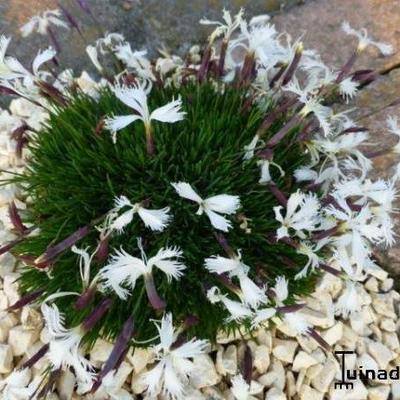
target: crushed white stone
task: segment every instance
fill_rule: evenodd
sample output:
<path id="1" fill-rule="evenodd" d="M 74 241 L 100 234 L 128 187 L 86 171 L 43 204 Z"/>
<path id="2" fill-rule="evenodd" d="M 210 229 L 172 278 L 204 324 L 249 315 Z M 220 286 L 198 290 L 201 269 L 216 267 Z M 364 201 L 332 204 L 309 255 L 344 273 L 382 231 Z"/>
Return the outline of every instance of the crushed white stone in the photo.
<path id="1" fill-rule="evenodd" d="M 268 331 L 260 327 L 251 337 L 239 331 L 228 336 L 222 333 L 217 338 L 217 345 L 210 349 L 210 353 L 196 357 L 194 361 L 194 373 L 190 378 L 186 396 L 187 400 L 200 400 L 205 399 L 236 400 L 230 390 L 232 377 L 243 371 L 243 359 L 246 346 L 251 350 L 253 366 L 251 387 L 253 393 L 246 400 L 292 400 L 385 400 L 389 399 L 400 400 L 400 382 L 387 380 L 364 383 L 359 380 L 355 380 L 353 390 L 334 389 L 335 380 L 340 379 L 340 366 L 333 355 L 336 350 L 355 350 L 355 354 L 347 355 L 346 368 L 391 369 L 400 364 L 400 294 L 393 290 L 393 281 L 384 270 L 372 265 L 369 277 L 360 290 L 362 305 L 360 312 L 354 313 L 347 319 L 334 315 L 334 304 L 344 288 L 342 280 L 333 275 L 325 274 L 310 297 L 306 299 L 306 306 L 301 312 L 331 347 L 330 351 L 321 348 L 315 340 L 308 336 L 298 336 L 284 323 L 276 319 L 277 325 Z M 38 310 L 30 306 L 18 312 L 6 312 L 7 308 L 20 298 L 16 280 L 19 276 L 16 260 L 10 255 L 0 256 L 0 382 L 48 342 L 49 336 Z M 150 349 L 136 348 L 129 352 L 117 372 L 113 373 L 95 395 L 80 395 L 72 371 L 63 371 L 55 383 L 55 392 L 48 395 L 47 400 L 106 400 L 110 399 L 129 400 L 142 395 L 145 389 L 142 376 L 153 367 L 154 358 Z M 89 358 L 97 368 L 101 368 L 113 349 L 113 344 L 99 338 L 91 350 Z M 13 238 L 4 195 L 0 190 L 0 233 L 2 240 L 7 241 Z M 46 362 L 43 358 L 23 378 L 24 388 L 30 382 L 41 379 L 46 367 Z M 25 118 L 32 115 L 32 106 L 22 100 L 12 101 L 11 112 Z M 5 161 L 0 155 L 0 164 L 4 166 L 16 157 L 7 157 Z M 38 122 L 34 120 L 28 123 L 33 126 L 38 126 Z M 25 207 L 20 201 L 18 207 Z"/>

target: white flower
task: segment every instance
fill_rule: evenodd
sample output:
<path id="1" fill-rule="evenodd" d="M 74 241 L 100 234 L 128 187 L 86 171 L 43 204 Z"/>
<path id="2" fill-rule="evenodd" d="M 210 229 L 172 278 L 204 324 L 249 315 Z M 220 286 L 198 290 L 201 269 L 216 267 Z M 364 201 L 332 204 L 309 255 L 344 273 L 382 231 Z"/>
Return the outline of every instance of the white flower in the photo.
<path id="1" fill-rule="evenodd" d="M 275 281 L 275 285 L 273 289 L 275 296 L 274 300 L 278 306 L 283 306 L 284 304 L 283 302 L 288 298 L 289 292 L 288 287 L 288 283 L 287 279 L 283 276 L 278 276 Z"/>
<path id="2" fill-rule="evenodd" d="M 367 30 L 364 28 L 359 31 L 352 28 L 346 20 L 342 24 L 342 28 L 345 33 L 349 35 L 356 36 L 359 42 L 357 50 L 360 52 L 364 50 L 367 46 L 371 45 L 376 47 L 383 55 L 387 56 L 393 54 L 393 46 L 380 42 L 375 41 L 368 37 Z"/>
<path id="3" fill-rule="evenodd" d="M 209 272 L 219 274 L 228 273 L 230 277 L 237 277 L 239 281 L 242 294 L 242 301 L 247 304 L 253 307 L 257 307 L 260 303 L 268 301 L 263 289 L 258 286 L 247 276 L 250 268 L 241 261 L 241 254 L 239 250 L 238 254 L 231 258 L 227 258 L 219 256 L 212 256 L 209 258 L 205 259 L 205 266 Z"/>
<path id="4" fill-rule="evenodd" d="M 112 288 L 121 299 L 126 299 L 130 291 L 133 291 L 137 281 L 142 275 L 145 280 L 151 279 L 153 267 L 157 268 L 166 274 L 169 282 L 172 278 L 178 280 L 183 275 L 182 271 L 187 268 L 185 265 L 176 260 L 182 256 L 182 251 L 175 247 L 161 248 L 156 255 L 148 259 L 142 247 L 140 239 L 138 239 L 138 246 L 141 252 L 141 259 L 140 259 L 129 254 L 121 248 L 121 250 L 116 250 L 112 256 L 110 262 L 100 270 L 99 274 L 105 288 Z"/>
<path id="5" fill-rule="evenodd" d="M 254 400 L 257 398 L 252 396 L 260 393 L 259 387 L 258 389 L 256 385 L 254 385 L 253 380 L 250 385 L 246 382 L 241 374 L 231 377 L 231 392 L 236 400 Z"/>
<path id="6" fill-rule="evenodd" d="M 115 93 L 116 97 L 125 104 L 132 108 L 137 114 L 110 117 L 105 120 L 105 125 L 113 134 L 114 143 L 116 140 L 116 132 L 124 128 L 135 121 L 140 120 L 143 122 L 146 130 L 146 135 L 151 135 L 151 121 L 156 120 L 161 122 L 172 123 L 182 120 L 186 113 L 181 111 L 182 103 L 181 99 L 173 100 L 165 105 L 156 109 L 150 113 L 147 102 L 147 96 L 149 93 L 151 88 L 145 86 L 142 84 L 131 87 L 115 87 Z"/>
<path id="7" fill-rule="evenodd" d="M 255 311 L 252 316 L 251 325 L 252 329 L 255 329 L 266 323 L 273 317 L 276 315 L 276 309 L 272 307 L 268 307 L 266 308 L 262 308 L 255 310 Z"/>
<path id="8" fill-rule="evenodd" d="M 79 326 L 69 329 L 65 328 L 64 317 L 59 311 L 57 306 L 53 303 L 50 307 L 46 303 L 42 303 L 41 310 L 50 336 L 49 349 L 46 355 L 52 366 L 53 370 L 72 367 L 78 379 L 84 382 L 90 382 L 94 379 L 93 367 L 87 359 L 83 355 L 80 346 L 83 335 L 83 329 Z"/>
<path id="9" fill-rule="evenodd" d="M 35 16 L 31 17 L 27 23 L 20 28 L 23 37 L 29 36 L 31 34 L 35 31 L 40 34 L 44 35 L 48 33 L 48 30 L 51 24 L 52 24 L 58 27 L 62 27 L 68 29 L 68 25 L 61 18 L 60 20 L 61 12 L 58 8 L 54 10 L 45 10 L 42 14 Z"/>
<path id="10" fill-rule="evenodd" d="M 195 202 L 200 206 L 196 213 L 198 215 L 202 215 L 204 211 L 208 217 L 213 227 L 219 230 L 227 232 L 231 227 L 231 222 L 219 214 L 224 214 L 231 215 L 235 213 L 240 206 L 240 200 L 238 196 L 223 194 L 210 197 L 203 200 L 194 190 L 189 183 L 183 182 L 176 183 L 171 183 L 171 184 L 177 192 L 179 196 Z"/>
<path id="11" fill-rule="evenodd" d="M 154 75 L 152 70 L 152 66 L 149 60 L 145 57 L 147 53 L 147 50 L 137 51 L 132 51 L 130 43 L 122 43 L 115 46 L 114 49 L 115 56 L 125 64 L 129 68 L 134 69 L 137 74 L 143 79 L 149 79 L 154 80 L 156 79 Z"/>
<path id="12" fill-rule="evenodd" d="M 307 263 L 300 272 L 296 274 L 295 279 L 297 280 L 303 278 L 308 275 L 309 271 L 313 272 L 319 265 L 320 261 L 320 256 L 317 254 L 320 249 L 325 246 L 328 240 L 321 240 L 316 243 L 312 243 L 304 241 L 301 241 L 299 246 L 297 249 L 297 253 L 300 254 L 305 255 L 308 259 Z"/>
<path id="13" fill-rule="evenodd" d="M 281 177 L 282 177 L 286 174 L 285 173 L 281 167 L 276 163 L 272 161 L 266 159 L 262 159 L 257 162 L 257 165 L 260 166 L 261 172 L 261 176 L 259 180 L 260 185 L 261 184 L 265 184 L 270 183 L 272 179 L 270 173 L 270 166 L 272 166 L 276 167 L 279 171 Z"/>
<path id="14" fill-rule="evenodd" d="M 245 304 L 241 302 L 236 301 L 229 299 L 226 295 L 222 295 L 218 287 L 215 286 L 209 289 L 207 293 L 207 297 L 212 304 L 215 304 L 221 302 L 226 308 L 230 315 L 227 319 L 227 322 L 234 321 L 240 321 L 247 318 L 252 316 L 252 312 L 250 308 Z"/>
<path id="15" fill-rule="evenodd" d="M 347 103 L 355 96 L 358 91 L 358 82 L 353 80 L 351 76 L 347 78 L 342 80 L 339 85 L 339 89 L 340 93 L 343 97 Z"/>
<path id="16" fill-rule="evenodd" d="M 193 372 L 194 366 L 192 358 L 204 353 L 208 345 L 207 340 L 199 340 L 193 339 L 177 347 L 173 346 L 177 339 L 180 331 L 173 328 L 172 315 L 169 313 L 162 318 L 161 322 L 156 324 L 160 339 L 160 343 L 151 348 L 158 362 L 154 368 L 143 374 L 142 381 L 146 388 L 147 397 L 154 398 L 161 394 L 168 399 L 181 399 L 185 398 L 185 387 L 188 383 L 188 379 Z"/>
<path id="17" fill-rule="evenodd" d="M 103 72 L 103 68 L 98 58 L 98 52 L 96 46 L 90 45 L 89 44 L 86 48 L 86 52 L 90 59 L 93 64 L 100 73 Z"/>
<path id="18" fill-rule="evenodd" d="M 143 207 L 141 203 L 137 203 L 133 204 L 126 196 L 121 195 L 121 196 L 115 198 L 114 203 L 114 207 L 108 214 L 106 218 L 105 227 L 106 232 L 111 232 L 115 230 L 118 232 L 122 232 L 127 225 L 131 223 L 135 214 L 139 215 L 146 227 L 148 227 L 154 231 L 160 231 L 164 230 L 171 218 L 170 213 L 169 215 L 170 208 L 166 207 L 162 209 L 148 209 Z M 120 213 L 122 209 L 126 209 L 124 212 Z"/>
<path id="19" fill-rule="evenodd" d="M 313 94 L 316 88 L 314 82 L 309 81 L 305 88 L 301 88 L 299 82 L 294 76 L 291 81 L 284 87 L 281 89 L 297 94 L 299 97 L 299 101 L 304 104 L 303 108 L 299 111 L 299 115 L 303 118 L 307 116 L 308 114 L 313 113 L 315 117 L 316 117 L 325 136 L 332 134 L 331 120 L 333 113 L 332 108 L 322 105 L 321 103 L 323 99 L 318 97 Z"/>
<path id="20" fill-rule="evenodd" d="M 352 281 L 348 280 L 346 282 L 346 286 L 341 295 L 338 299 L 335 307 L 335 311 L 337 315 L 341 315 L 346 319 L 354 313 L 361 310 L 361 300 L 359 295 L 357 291 L 356 283 Z"/>
<path id="21" fill-rule="evenodd" d="M 395 135 L 399 138 L 399 142 L 393 147 L 392 151 L 397 154 L 400 154 L 400 128 L 398 124 L 398 119 L 397 117 L 389 116 L 387 119 L 387 124 L 389 131 L 390 132 Z"/>
<path id="22" fill-rule="evenodd" d="M 244 11 L 242 7 L 233 19 L 229 11 L 223 9 L 223 17 L 224 23 L 217 21 L 213 21 L 203 18 L 199 20 L 200 24 L 207 25 L 216 25 L 217 27 L 211 34 L 209 37 L 209 42 L 212 44 L 218 37 L 223 36 L 225 40 L 229 40 L 232 34 L 240 25 L 242 21 Z"/>
<path id="23" fill-rule="evenodd" d="M 283 318 L 284 323 L 286 323 L 292 331 L 293 330 L 298 335 L 302 335 L 306 334 L 309 330 L 311 326 L 306 320 L 304 316 L 301 314 L 301 310 L 296 312 L 292 312 L 284 313 Z"/>
<path id="24" fill-rule="evenodd" d="M 319 215 L 320 205 L 317 196 L 314 194 L 305 194 L 299 191 L 291 194 L 288 200 L 285 217 L 282 216 L 281 211 L 284 207 L 280 206 L 274 207 L 275 219 L 281 223 L 281 227 L 277 231 L 277 239 L 280 239 L 284 237 L 290 237 L 289 229 L 295 230 L 295 234 L 301 238 L 305 238 L 304 230 L 311 232 L 317 230 L 320 223 L 320 213 Z"/>
<path id="25" fill-rule="evenodd" d="M 254 157 L 254 153 L 258 143 L 260 140 L 260 138 L 258 134 L 256 134 L 248 145 L 244 146 L 244 149 L 245 153 L 243 157 L 244 160 L 248 160 Z"/>
<path id="26" fill-rule="evenodd" d="M 30 384 L 31 378 L 31 371 L 28 369 L 16 369 L 4 379 L 0 380 L 0 389 L 2 396 L 2 400 L 27 400 L 31 398 L 40 384 L 41 377 L 36 377 Z"/>

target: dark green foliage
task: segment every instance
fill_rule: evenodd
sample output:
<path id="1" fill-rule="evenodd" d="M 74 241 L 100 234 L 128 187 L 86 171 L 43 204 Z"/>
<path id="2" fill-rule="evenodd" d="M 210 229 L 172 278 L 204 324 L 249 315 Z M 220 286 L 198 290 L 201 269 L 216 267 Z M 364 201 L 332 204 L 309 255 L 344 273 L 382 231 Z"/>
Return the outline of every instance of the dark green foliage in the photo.
<path id="1" fill-rule="evenodd" d="M 104 215 L 112 208 L 114 196 L 125 195 L 134 203 L 148 199 L 150 208 L 170 207 L 174 218 L 164 232 L 157 233 L 145 228 L 137 216 L 121 235 L 113 234 L 110 244 L 112 249 L 121 247 L 138 258 L 137 237 L 142 237 L 145 250 L 148 256 L 154 255 L 161 246 L 177 245 L 183 250 L 186 269 L 181 280 L 168 283 L 165 275 L 155 272 L 155 281 L 159 294 L 167 301 L 167 311 L 172 311 L 175 321 L 181 321 L 191 314 L 197 316 L 200 322 L 191 329 L 190 334 L 212 339 L 220 328 L 231 329 L 233 324 L 226 325 L 224 321 L 227 314 L 222 305 L 212 305 L 205 296 L 206 290 L 213 285 L 223 286 L 203 267 L 203 260 L 212 255 L 226 256 L 214 236 L 215 232 L 206 216 L 196 216 L 197 205 L 178 196 L 169 182 L 186 181 L 203 197 L 226 193 L 240 196 L 242 208 L 233 218 L 233 228 L 226 236 L 231 247 L 242 250 L 244 262 L 251 267 L 250 276 L 257 281 L 272 283 L 276 275 L 287 275 L 293 294 L 303 294 L 312 289 L 312 278 L 296 281 L 292 279 L 305 263 L 305 259 L 285 244 L 270 244 L 269 239 L 277 227 L 273 212 L 277 202 L 267 187 L 258 183 L 260 172 L 255 159 L 243 162 L 243 148 L 251 141 L 265 114 L 255 106 L 249 110 L 244 106 L 247 94 L 246 89 L 226 88 L 223 94 L 216 93 L 212 85 L 207 84 L 189 84 L 179 89 L 153 89 L 149 99 L 150 109 L 164 104 L 180 94 L 187 115 L 183 121 L 172 124 L 154 122 L 154 135 L 157 152 L 155 157 L 147 156 L 143 123 L 138 121 L 119 132 L 117 144 L 113 145 L 110 133 L 105 130 L 96 136 L 95 128 L 102 116 L 128 114 L 132 112 L 109 91 L 102 92 L 98 102 L 86 96 L 78 95 L 71 105 L 52 115 L 46 127 L 35 136 L 30 146 L 31 156 L 24 176 L 16 179 L 32 199 L 25 221 L 40 228 L 40 234 L 25 241 L 16 249 L 19 254 L 38 256 L 51 244 L 58 242 L 79 228 Z M 149 304 L 140 278 L 132 295 L 124 302 L 112 293 L 113 305 L 109 313 L 87 337 L 91 341 L 99 335 L 115 337 L 128 317 L 133 314 L 137 340 L 146 340 L 155 336 L 154 326 L 150 319 L 159 318 Z M 77 256 L 67 250 L 56 262 L 49 274 L 31 267 L 26 268 L 21 279 L 23 292 L 45 287 L 47 295 L 59 291 L 82 291 Z M 304 164 L 304 157 L 298 145 L 292 143 L 295 130 L 274 151 L 274 161 L 281 165 L 289 178 L 298 165 Z M 74 297 L 69 296 L 58 299 L 57 303 L 71 325 L 79 324 L 91 309 L 79 313 L 73 309 Z M 92 233 L 77 245 L 81 247 L 89 246 L 92 252 L 96 246 L 99 234 L 94 228 Z M 273 176 L 282 191 L 290 193 L 296 190 L 292 181 Z M 252 234 L 247 234 L 241 227 L 238 219 L 242 214 L 247 218 Z M 275 134 L 286 120 L 273 125 L 265 140 Z M 287 267 L 280 256 L 290 257 L 299 268 Z M 92 276 L 98 271 L 101 265 L 92 265 Z M 98 292 L 95 304 L 99 303 L 103 295 Z"/>

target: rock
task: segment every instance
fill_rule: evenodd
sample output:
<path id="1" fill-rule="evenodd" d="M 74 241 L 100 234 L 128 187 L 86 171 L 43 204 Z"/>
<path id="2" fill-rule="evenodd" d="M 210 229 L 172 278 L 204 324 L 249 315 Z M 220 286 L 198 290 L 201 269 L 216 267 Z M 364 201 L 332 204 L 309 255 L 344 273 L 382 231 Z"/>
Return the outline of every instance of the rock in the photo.
<path id="1" fill-rule="evenodd" d="M 227 332 L 219 332 L 217 335 L 216 342 L 219 344 L 227 344 L 240 339 L 242 338 L 241 334 L 239 330 L 235 330 L 233 333 L 231 332 L 228 334 L 225 333 Z"/>
<path id="2" fill-rule="evenodd" d="M 387 400 L 389 396 L 390 392 L 390 386 L 380 385 L 381 386 L 371 387 L 368 390 L 369 394 L 368 396 L 368 400 Z"/>
<path id="3" fill-rule="evenodd" d="M 379 289 L 378 280 L 374 277 L 370 277 L 364 285 L 364 286 L 368 291 L 377 293 L 378 291 L 379 293 Z"/>
<path id="4" fill-rule="evenodd" d="M 266 345 L 269 350 L 270 353 L 272 350 L 272 342 L 273 344 L 272 338 L 271 331 L 264 328 L 259 328 L 255 333 L 256 338 L 259 345 Z"/>
<path id="5" fill-rule="evenodd" d="M 225 349 L 221 346 L 217 353 L 216 364 L 216 368 L 219 374 L 224 376 L 228 374 L 233 375 L 237 373 L 238 360 L 237 353 L 237 349 L 235 345 L 230 345 Z"/>
<path id="6" fill-rule="evenodd" d="M 301 347 L 305 352 L 310 353 L 318 348 L 318 343 L 312 338 L 308 336 L 304 336 L 302 335 L 297 337 L 297 340 Z"/>
<path id="7" fill-rule="evenodd" d="M 333 314 L 331 317 L 319 311 L 317 311 L 307 307 L 306 307 L 301 310 L 301 314 L 304 316 L 308 323 L 312 324 L 311 325 L 323 328 L 328 328 L 332 326 L 333 324 Z"/>
<path id="8" fill-rule="evenodd" d="M 49 343 L 51 336 L 47 328 L 48 327 L 43 327 L 43 328 L 40 333 L 40 341 L 45 344 Z"/>
<path id="9" fill-rule="evenodd" d="M 131 389 L 134 394 L 139 394 L 143 393 L 146 389 L 146 386 L 143 379 L 143 375 L 147 372 L 147 369 L 143 369 L 139 374 L 134 373 L 132 374 L 131 383 Z"/>
<path id="10" fill-rule="evenodd" d="M 353 389 L 335 389 L 333 385 L 330 389 L 330 393 L 329 400 L 367 400 L 368 396 L 368 391 L 364 385 L 360 380 L 354 381 Z"/>
<path id="11" fill-rule="evenodd" d="M 333 299 L 336 299 L 341 291 L 343 287 L 343 280 L 332 274 L 324 274 L 317 287 L 315 292 L 318 293 L 323 293 L 327 291 L 330 293 Z"/>
<path id="12" fill-rule="evenodd" d="M 74 374 L 69 370 L 68 369 L 64 371 L 63 371 L 60 376 L 56 383 L 56 385 L 58 393 L 60 400 L 68 400 L 72 399 L 73 391 L 74 393 L 74 388 L 76 381 Z"/>
<path id="13" fill-rule="evenodd" d="M 42 328 L 43 322 L 41 314 L 38 311 L 31 307 L 24 307 L 21 312 L 21 318 L 20 316 L 21 323 L 24 328 L 29 328 L 41 330 Z"/>
<path id="14" fill-rule="evenodd" d="M 391 319 L 385 318 L 383 318 L 380 323 L 380 328 L 388 332 L 395 332 L 396 330 L 396 326 L 395 322 Z"/>
<path id="15" fill-rule="evenodd" d="M 372 301 L 373 308 L 374 308 L 377 313 L 385 317 L 389 318 L 396 319 L 396 313 L 395 313 L 392 299 L 389 293 L 387 294 L 373 294 Z"/>
<path id="16" fill-rule="evenodd" d="M 10 273 L 12 274 L 8 274 L 4 277 L 3 284 L 3 288 L 4 292 L 8 299 L 10 305 L 14 304 L 14 303 L 20 299 L 20 296 L 18 292 L 18 285 L 16 281 L 19 277 L 20 275 L 16 273 Z"/>
<path id="17" fill-rule="evenodd" d="M 317 376 L 312 379 L 312 386 L 316 389 L 323 393 L 327 392 L 335 376 L 338 369 L 337 363 L 331 359 L 328 359 L 323 366 L 323 368 Z"/>
<path id="18" fill-rule="evenodd" d="M 376 371 L 379 369 L 377 362 L 368 354 L 366 353 L 362 354 L 357 358 L 357 365 L 358 367 L 362 366 L 364 370 L 368 369 Z"/>
<path id="19" fill-rule="evenodd" d="M 259 345 L 261 346 L 258 346 L 253 354 L 253 365 L 261 375 L 267 371 L 270 364 L 269 348 L 268 347 L 264 345 Z"/>
<path id="20" fill-rule="evenodd" d="M 269 387 L 273 386 L 283 391 L 285 384 L 285 371 L 282 364 L 279 360 L 273 359 L 272 364 L 268 373 L 263 375 L 258 378 L 258 382 L 265 387 Z"/>
<path id="21" fill-rule="evenodd" d="M 108 358 L 113 348 L 113 345 L 109 342 L 106 341 L 102 339 L 97 339 L 90 353 L 90 361 L 94 363 L 104 363 Z"/>
<path id="22" fill-rule="evenodd" d="M 383 343 L 390 349 L 394 351 L 398 351 L 400 347 L 400 344 L 399 339 L 397 334 L 393 332 L 383 332 Z"/>
<path id="23" fill-rule="evenodd" d="M 386 292 L 390 291 L 393 287 L 394 281 L 392 278 L 386 278 L 381 284 L 381 290 L 385 292 Z"/>
<path id="24" fill-rule="evenodd" d="M 292 370 L 296 372 L 300 371 L 302 369 L 307 369 L 312 366 L 316 364 L 317 364 L 318 361 L 314 358 L 305 352 L 303 351 L 299 351 L 296 356 L 293 362 Z"/>
<path id="25" fill-rule="evenodd" d="M 8 297 L 7 296 L 4 291 L 5 290 L 0 290 L 0 310 L 6 310 L 9 305 Z"/>
<path id="26" fill-rule="evenodd" d="M 300 393 L 300 400 L 323 400 L 324 396 L 324 394 L 314 389 L 307 385 L 304 385 L 300 390 L 299 395 Z"/>
<path id="27" fill-rule="evenodd" d="M 154 355 L 150 350 L 142 348 L 137 347 L 129 352 L 127 356 L 128 361 L 132 364 L 133 367 L 136 374 L 137 374 L 144 370 L 146 366 L 154 361 Z"/>
<path id="28" fill-rule="evenodd" d="M 285 340 L 275 339 L 274 342 L 273 347 L 274 345 L 272 352 L 275 357 L 279 360 L 286 363 L 292 363 L 294 358 L 294 355 L 298 346 L 298 345 L 297 341 L 291 340 Z"/>
<path id="29" fill-rule="evenodd" d="M 1 374 L 5 374 L 10 373 L 13 367 L 13 355 L 11 346 L 6 344 L 0 344 L 0 372 Z"/>
<path id="30" fill-rule="evenodd" d="M 193 373 L 190 377 L 190 381 L 191 385 L 198 389 L 206 387 L 215 385 L 220 382 L 221 378 L 217 373 L 213 362 L 210 356 L 205 354 L 202 354 L 193 358 L 193 362 L 194 366 Z"/>
<path id="31" fill-rule="evenodd" d="M 323 369 L 323 365 L 321 364 L 317 364 L 310 367 L 306 370 L 305 375 L 311 380 L 320 374 Z"/>
<path id="32" fill-rule="evenodd" d="M 0 342 L 5 342 L 7 341 L 10 329 L 18 323 L 18 320 L 15 314 L 5 312 L 1 312 L 0 315 Z"/>
<path id="33" fill-rule="evenodd" d="M 391 390 L 392 400 L 400 400 L 400 382 L 396 381 L 391 384 Z"/>
<path id="34" fill-rule="evenodd" d="M 333 345 L 341 339 L 343 335 L 343 326 L 342 322 L 339 321 L 332 327 L 325 331 L 321 334 L 322 338 L 330 345 Z"/>
<path id="35" fill-rule="evenodd" d="M 388 347 L 381 343 L 374 341 L 370 340 L 367 345 L 368 351 L 377 362 L 380 368 L 386 369 L 386 368 L 390 361 L 394 358 L 394 354 L 392 352 Z"/>
<path id="36" fill-rule="evenodd" d="M 128 363 L 124 361 L 123 361 L 117 371 L 113 376 L 112 379 L 112 386 L 113 392 L 117 392 L 124 384 L 128 377 L 131 373 L 133 369 L 133 367 Z"/>
<path id="37" fill-rule="evenodd" d="M 203 389 L 203 392 L 206 398 L 206 399 L 221 400 L 225 400 L 225 398 L 223 394 L 219 389 L 212 387 L 207 387 Z"/>
<path id="38" fill-rule="evenodd" d="M 355 349 L 358 338 L 358 337 L 357 333 L 346 324 L 344 324 L 343 327 L 343 335 L 341 339 L 338 343 L 345 348 L 349 350 L 353 350 Z"/>
<path id="39" fill-rule="evenodd" d="M 296 388 L 295 379 L 294 375 L 292 371 L 288 371 L 286 374 L 286 392 L 287 396 L 289 399 L 293 398 L 296 393 Z"/>
<path id="40" fill-rule="evenodd" d="M 25 354 L 30 347 L 32 345 L 36 342 L 39 336 L 39 331 L 32 329 L 27 329 L 20 325 L 19 325 L 10 329 L 9 333 L 8 342 L 12 348 L 14 356 L 21 356 Z"/>
<path id="41" fill-rule="evenodd" d="M 372 331 L 371 330 L 365 322 L 363 316 L 361 312 L 355 312 L 350 319 L 350 323 L 351 327 L 358 335 L 366 337 L 371 335 Z"/>
<path id="42" fill-rule="evenodd" d="M 274 387 L 270 389 L 269 389 L 267 393 L 266 392 L 265 400 L 286 400 L 287 398 L 283 391 L 275 387 Z"/>

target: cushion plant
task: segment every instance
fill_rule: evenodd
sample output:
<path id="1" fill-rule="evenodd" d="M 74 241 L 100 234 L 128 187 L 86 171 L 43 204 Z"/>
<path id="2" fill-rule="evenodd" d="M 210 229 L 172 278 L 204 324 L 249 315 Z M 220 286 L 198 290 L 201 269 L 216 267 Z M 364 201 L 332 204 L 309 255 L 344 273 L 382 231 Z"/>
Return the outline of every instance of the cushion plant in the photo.
<path id="1" fill-rule="evenodd" d="M 127 350 L 133 346 L 150 347 L 159 363 L 143 377 L 150 398 L 161 392 L 173 398 L 184 398 L 184 386 L 193 368 L 192 358 L 206 350 L 219 334 L 250 334 L 256 328 L 267 329 L 280 319 L 297 335 L 311 335 L 322 345 L 327 346 L 302 313 L 301 298 L 310 293 L 321 274 L 330 273 L 346 278 L 346 288 L 336 306 L 336 312 L 347 314 L 358 310 L 357 283 L 376 266 L 371 255 L 372 244 L 392 244 L 391 204 L 394 197 L 394 180 L 373 182 L 366 179 L 372 163 L 358 148 L 368 137 L 366 130 L 356 125 L 345 112 L 337 113 L 329 105 L 341 94 L 346 100 L 354 96 L 358 86 L 376 77 L 371 71 L 351 71 L 357 54 L 371 43 L 387 54 L 391 48 L 373 41 L 346 25 L 345 30 L 361 39 L 357 51 L 341 69 L 332 72 L 313 51 L 305 51 L 300 41 L 283 40 L 264 17 L 246 23 L 241 12 L 233 18 L 225 11 L 223 24 L 202 19 L 202 24 L 218 24 L 197 62 L 193 53 L 185 60 L 163 57 L 154 66 L 140 52 L 133 52 L 120 34 L 109 34 L 88 48 L 88 54 L 104 79 L 85 87 L 65 72 L 55 79 L 42 67 L 56 56 L 51 48 L 37 55 L 32 72 L 5 54 L 9 40 L 2 37 L 0 84 L 5 92 L 26 98 L 45 109 L 49 116 L 39 131 L 23 125 L 15 135 L 21 147 L 26 144 L 26 168 L 11 181 L 18 186 L 29 206 L 21 216 L 13 203 L 9 210 L 18 237 L 6 246 L 24 265 L 19 284 L 24 296 L 10 311 L 34 301 L 39 302 L 52 339 L 25 366 L 31 366 L 42 356 L 48 357 L 50 383 L 59 369 L 72 367 L 81 383 L 96 391 L 105 376 L 118 367 Z M 101 371 L 96 371 L 84 355 L 99 337 L 115 340 L 115 347 Z M 98 60 L 101 55 L 112 55 L 124 69 L 113 72 Z M 396 134 L 397 122 L 391 119 L 391 129 Z M 51 386 L 43 386 L 42 395 Z"/>

